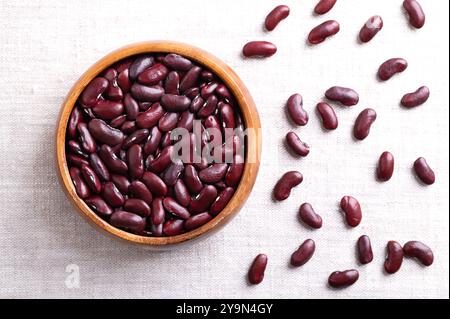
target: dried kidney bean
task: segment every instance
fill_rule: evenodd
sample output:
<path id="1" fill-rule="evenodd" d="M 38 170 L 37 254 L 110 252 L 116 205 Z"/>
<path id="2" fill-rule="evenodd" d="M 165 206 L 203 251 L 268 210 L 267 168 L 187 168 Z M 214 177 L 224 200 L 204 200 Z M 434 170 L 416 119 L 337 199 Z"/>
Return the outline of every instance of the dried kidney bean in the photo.
<path id="1" fill-rule="evenodd" d="M 210 221 L 213 217 L 207 212 L 205 212 L 192 216 L 185 221 L 184 227 L 188 230 L 196 229 Z"/>
<path id="2" fill-rule="evenodd" d="M 331 10 L 335 4 L 337 0 L 320 0 L 316 5 L 314 9 L 314 12 L 319 15 L 325 14 Z"/>
<path id="3" fill-rule="evenodd" d="M 102 192 L 102 196 L 113 208 L 119 207 L 123 205 L 125 201 L 123 196 L 117 188 L 114 183 L 110 182 L 108 182 L 104 184 Z"/>
<path id="4" fill-rule="evenodd" d="M 378 70 L 378 78 L 383 81 L 386 81 L 396 74 L 399 73 L 403 72 L 408 66 L 408 64 L 406 60 L 401 58 L 393 58 L 388 60 L 381 64 Z"/>
<path id="5" fill-rule="evenodd" d="M 86 108 L 94 106 L 99 100 L 101 96 L 106 90 L 109 84 L 108 80 L 102 77 L 98 77 L 91 81 L 84 90 L 82 94 L 81 93 L 80 101 L 81 105 Z"/>
<path id="6" fill-rule="evenodd" d="M 124 209 L 129 212 L 134 213 L 143 217 L 145 217 L 150 216 L 151 212 L 150 206 L 144 201 L 140 199 L 132 198 L 125 200 L 124 207 Z"/>
<path id="7" fill-rule="evenodd" d="M 77 194 L 82 199 L 86 198 L 90 196 L 90 193 L 89 188 L 83 178 L 80 170 L 76 167 L 72 167 L 69 171 L 71 177 Z"/>
<path id="8" fill-rule="evenodd" d="M 288 6 L 284 5 L 280 5 L 276 7 L 267 15 L 267 16 L 265 20 L 265 28 L 269 31 L 271 31 L 275 29 L 278 24 L 289 16 L 290 10 Z"/>
<path id="9" fill-rule="evenodd" d="M 268 261 L 268 259 L 267 255 L 263 254 L 258 254 L 260 255 L 257 255 L 252 264 L 249 270 L 248 275 L 248 279 L 251 284 L 258 284 L 262 282 L 264 278 L 265 269 L 266 269 Z"/>
<path id="10" fill-rule="evenodd" d="M 324 129 L 331 130 L 335 130 L 338 126 L 338 120 L 336 114 L 334 110 L 329 104 L 322 102 L 318 103 L 316 107 L 319 114 L 322 120 L 322 125 Z"/>
<path id="11" fill-rule="evenodd" d="M 191 216 L 189 212 L 184 206 L 180 205 L 177 201 L 170 197 L 167 197 L 163 199 L 163 205 L 166 211 L 182 219 L 187 219 Z"/>
<path id="12" fill-rule="evenodd" d="M 116 186 L 122 194 L 127 195 L 129 191 L 130 182 L 126 176 L 115 174 L 111 174 L 111 180 Z"/>
<path id="13" fill-rule="evenodd" d="M 342 105 L 347 106 L 352 106 L 358 104 L 359 100 L 359 96 L 357 92 L 354 90 L 350 88 L 342 87 L 338 86 L 334 86 L 330 88 L 325 92 L 325 95 L 329 100 L 336 101 L 340 102 Z"/>
<path id="14" fill-rule="evenodd" d="M 295 171 L 292 171 L 285 173 L 277 183 L 274 188 L 273 195 L 274 193 L 274 198 L 279 201 L 280 201 L 287 199 L 290 195 L 292 187 L 293 188 L 299 185 L 303 180 L 303 175 L 299 172 Z"/>
<path id="15" fill-rule="evenodd" d="M 295 252 L 291 255 L 291 259 L 290 262 L 292 266 L 298 267 L 303 265 L 307 263 L 312 257 L 315 251 L 315 243 L 312 239 L 308 239 L 303 242 Z"/>
<path id="16" fill-rule="evenodd" d="M 322 220 L 321 216 L 316 213 L 313 208 L 311 204 L 307 203 L 303 203 L 300 207 L 299 212 L 299 219 L 303 222 L 309 226 L 313 228 L 318 229 L 322 227 Z"/>
<path id="17" fill-rule="evenodd" d="M 129 77 L 131 81 L 135 81 L 139 75 L 141 73 L 146 69 L 154 64 L 154 58 L 150 56 L 140 56 L 135 59 L 132 63 L 129 68 Z"/>
<path id="18" fill-rule="evenodd" d="M 205 185 L 202 189 L 197 196 L 192 199 L 188 207 L 190 212 L 194 214 L 199 213 L 205 211 L 207 211 L 216 199 L 217 197 L 217 190 L 214 186 L 210 185 Z"/>
<path id="19" fill-rule="evenodd" d="M 346 219 L 348 225 L 352 227 L 355 227 L 359 225 L 362 219 L 362 211 L 359 203 L 358 200 L 351 196 L 345 196 L 341 199 L 340 206 L 343 211 L 344 211 Z"/>
<path id="20" fill-rule="evenodd" d="M 113 209 L 99 196 L 95 195 L 85 199 L 86 204 L 102 217 L 105 218 L 109 217 L 113 213 Z"/>
<path id="21" fill-rule="evenodd" d="M 382 181 L 386 181 L 390 180 L 393 174 L 394 168 L 394 157 L 391 153 L 386 151 L 382 153 L 378 161 L 377 174 L 378 179 Z"/>
<path id="22" fill-rule="evenodd" d="M 428 100 L 430 93 L 429 87 L 423 86 L 419 88 L 414 92 L 405 94 L 401 99 L 401 103 L 404 107 L 409 108 L 415 107 L 420 105 L 424 103 Z"/>
<path id="23" fill-rule="evenodd" d="M 361 29 L 359 34 L 359 38 L 361 42 L 365 43 L 368 42 L 373 39 L 373 38 L 383 27 L 383 21 L 381 17 L 377 15 L 370 17 Z"/>
<path id="24" fill-rule="evenodd" d="M 119 158 L 117 156 L 113 151 L 111 147 L 106 144 L 103 144 L 100 148 L 98 152 L 99 155 L 105 164 L 110 170 L 119 174 L 126 174 L 128 170 L 128 167 L 126 163 Z"/>
<path id="25" fill-rule="evenodd" d="M 89 153 L 92 153 L 96 151 L 97 145 L 86 124 L 87 123 L 80 123 L 77 125 L 77 129 L 79 134 L 79 139 L 84 150 Z"/>
<path id="26" fill-rule="evenodd" d="M 338 22 L 334 20 L 328 20 L 312 29 L 310 32 L 308 36 L 308 40 L 310 44 L 318 44 L 324 41 L 325 41 L 325 39 L 338 33 L 340 29 L 340 26 Z"/>
<path id="27" fill-rule="evenodd" d="M 277 52 L 277 48 L 273 43 L 265 41 L 254 41 L 247 43 L 243 48 L 243 55 L 246 57 L 269 57 L 273 55 Z"/>
<path id="28" fill-rule="evenodd" d="M 369 135 L 372 124 L 373 124 L 377 117 L 376 111 L 370 108 L 366 108 L 368 109 L 363 110 L 358 116 L 355 122 L 353 132 L 356 139 L 361 140 L 365 139 L 365 138 Z"/>
<path id="29" fill-rule="evenodd" d="M 426 185 L 430 185 L 434 184 L 435 180 L 435 174 L 434 172 L 428 164 L 425 158 L 421 157 L 414 162 L 414 170 L 419 179 Z"/>
<path id="30" fill-rule="evenodd" d="M 182 220 L 176 219 L 173 219 L 166 221 L 163 226 L 163 231 L 165 235 L 170 236 L 175 236 L 182 233 L 184 226 L 184 221 Z"/>
<path id="31" fill-rule="evenodd" d="M 303 99 L 301 95 L 299 94 L 294 94 L 288 99 L 287 103 L 287 107 L 288 113 L 290 117 L 293 121 L 295 123 L 298 125 L 303 126 L 307 124 L 309 119 L 308 113 L 303 109 Z"/>
<path id="32" fill-rule="evenodd" d="M 215 216 L 221 212 L 226 206 L 231 199 L 234 194 L 234 188 L 230 187 L 225 187 L 220 193 L 213 204 L 211 205 L 210 210 L 211 215 Z"/>
<path id="33" fill-rule="evenodd" d="M 370 238 L 366 235 L 364 235 L 359 238 L 357 243 L 358 253 L 359 262 L 362 264 L 366 264 L 370 263 L 373 259 L 373 253 Z"/>
<path id="34" fill-rule="evenodd" d="M 418 1 L 414 0 L 406 0 L 403 2 L 403 6 L 407 13 L 409 18 L 409 24 L 415 28 L 419 29 L 423 27 L 425 23 L 425 15 L 421 6 Z"/>
<path id="35" fill-rule="evenodd" d="M 286 141 L 287 143 L 294 152 L 300 156 L 304 157 L 308 155 L 310 150 L 310 149 L 309 145 L 304 142 L 303 143 L 295 132 L 288 132 L 286 136 Z"/>
<path id="36" fill-rule="evenodd" d="M 86 165 L 82 165 L 80 170 L 83 177 L 86 183 L 93 192 L 97 194 L 101 192 L 102 186 L 101 182 L 99 178 L 95 172 L 94 172 L 90 166 Z"/>
<path id="37" fill-rule="evenodd" d="M 153 199 L 152 193 L 150 191 L 146 186 L 145 184 L 140 181 L 136 180 L 129 185 L 128 190 L 129 194 L 135 198 L 139 198 L 143 200 L 148 204 L 151 204 Z"/>
<path id="38" fill-rule="evenodd" d="M 124 228 L 131 231 L 136 232 L 140 232 L 144 230 L 146 223 L 145 219 L 138 215 L 129 212 L 123 211 L 116 211 L 111 215 L 110 219 L 110 223 L 114 226 L 120 228 Z"/>
<path id="39" fill-rule="evenodd" d="M 116 145 L 120 143 L 124 140 L 124 135 L 122 131 L 113 128 L 107 124 L 102 120 L 96 119 L 92 119 L 88 125 L 90 134 L 98 141 L 107 145 L 112 146 Z"/>
<path id="40" fill-rule="evenodd" d="M 329 285 L 334 288 L 342 288 L 347 287 L 354 284 L 359 278 L 359 273 L 356 269 L 352 269 L 350 270 L 340 271 L 336 271 L 331 274 L 330 275 L 328 281 Z"/>
<path id="41" fill-rule="evenodd" d="M 403 259 L 404 254 L 402 246 L 398 243 L 394 241 L 389 241 L 387 245 L 387 256 L 385 261 L 384 266 L 385 271 L 389 274 L 392 274 L 398 271 L 402 265 Z"/>
<path id="42" fill-rule="evenodd" d="M 420 261 L 423 265 L 428 266 L 432 265 L 434 260 L 434 255 L 430 247 L 419 241 L 408 241 L 403 247 L 404 256 L 413 257 Z"/>

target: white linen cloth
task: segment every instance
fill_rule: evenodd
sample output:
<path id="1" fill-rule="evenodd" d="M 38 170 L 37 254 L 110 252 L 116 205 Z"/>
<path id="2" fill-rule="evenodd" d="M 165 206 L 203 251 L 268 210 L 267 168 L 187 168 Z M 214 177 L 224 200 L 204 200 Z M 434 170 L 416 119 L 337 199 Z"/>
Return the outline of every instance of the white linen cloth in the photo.
<path id="1" fill-rule="evenodd" d="M 263 32 L 262 26 L 265 16 L 279 2 L 267 0 L 225 1 L 98 1 L 37 1 L 0 1 L 0 150 L 0 297 L 174 298 L 394 298 L 449 298 L 449 292 L 449 156 L 448 1 L 420 0 L 428 18 L 422 30 L 410 29 L 399 0 L 362 1 L 354 0 L 339 1 L 331 12 L 323 16 L 312 16 L 316 1 L 284 0 L 291 8 L 291 15 L 272 32 Z M 163 253 L 153 253 L 117 242 L 95 231 L 77 214 L 64 195 L 58 182 L 54 161 L 54 130 L 61 103 L 72 85 L 89 66 L 109 52 L 129 43 L 154 39 L 165 39 L 187 42 L 209 51 L 225 61 L 242 77 L 257 104 L 263 126 L 263 151 L 260 173 L 250 197 L 238 216 L 218 234 L 192 246 Z M 416 238 L 433 247 L 436 263 L 427 268 L 406 259 L 399 273 L 389 276 L 383 273 L 385 245 L 391 238 L 402 243 Z M 325 90 L 334 84 L 357 89 L 361 98 L 357 106 L 348 108 L 336 106 L 340 126 L 335 132 L 323 132 L 314 109 Z M 300 170 L 306 178 L 285 202 L 275 203 L 270 199 L 273 186 L 284 171 Z M 284 103 L 293 92 L 301 92 L 310 115 L 309 125 L 301 128 L 291 126 L 284 113 Z M 360 200 L 364 216 L 361 225 L 353 230 L 346 227 L 338 207 L 340 197 L 351 194 Z M 364 107 L 375 108 L 379 116 L 368 138 L 362 142 L 354 142 L 351 132 L 354 120 Z M 269 59 L 255 60 L 241 58 L 241 48 L 249 40 L 272 40 L 278 47 L 278 53 Z M 341 24 L 341 32 L 317 46 L 308 46 L 305 41 L 311 28 L 328 19 L 337 19 Z M 360 269 L 360 279 L 354 286 L 340 291 L 330 290 L 325 283 L 331 271 L 355 268 Z M 403 57 L 409 62 L 408 70 L 382 84 L 374 78 L 378 67 L 386 58 Z M 251 287 L 246 284 L 246 272 L 254 256 L 261 252 L 268 254 L 269 261 L 264 283 Z M 309 263 L 298 269 L 288 267 L 289 255 L 307 238 L 315 239 L 317 251 Z M 297 160 L 287 152 L 283 143 L 285 134 L 293 128 L 311 147 L 310 156 Z M 378 157 L 386 149 L 395 155 L 396 165 L 393 179 L 386 183 L 376 182 L 374 173 Z M 419 185 L 411 171 L 412 162 L 423 155 L 436 172 L 437 180 L 433 187 Z M 297 221 L 298 206 L 309 201 L 324 220 L 323 229 L 309 231 Z M 431 97 L 425 105 L 409 111 L 398 106 L 403 93 L 412 91 L 422 85 L 430 86 Z M 376 13 L 384 18 L 384 28 L 369 44 L 357 44 L 357 34 L 368 18 Z M 370 265 L 360 266 L 356 263 L 355 242 L 362 233 L 372 238 L 375 259 Z M 80 280 L 72 280 L 78 271 Z"/>

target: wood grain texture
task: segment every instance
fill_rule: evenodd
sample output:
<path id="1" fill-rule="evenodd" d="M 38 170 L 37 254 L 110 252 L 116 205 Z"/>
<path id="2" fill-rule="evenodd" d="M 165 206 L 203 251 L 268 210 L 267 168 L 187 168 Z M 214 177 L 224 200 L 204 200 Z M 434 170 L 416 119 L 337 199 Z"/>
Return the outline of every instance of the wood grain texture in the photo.
<path id="1" fill-rule="evenodd" d="M 73 86 L 63 103 L 57 125 L 56 134 L 56 156 L 58 175 L 66 195 L 79 212 L 96 228 L 124 241 L 153 249 L 165 249 L 201 239 L 216 232 L 230 221 L 239 211 L 245 202 L 253 187 L 259 169 L 261 148 L 260 119 L 254 101 L 244 84 L 233 70 L 223 62 L 214 56 L 198 48 L 183 43 L 163 41 L 150 41 L 128 45 L 109 54 L 90 67 Z M 71 112 L 79 96 L 88 83 L 109 66 L 124 58 L 139 54 L 156 52 L 176 53 L 184 56 L 213 71 L 227 86 L 233 94 L 241 110 L 246 128 L 253 128 L 255 133 L 247 136 L 247 149 L 245 166 L 241 181 L 233 197 L 221 213 L 209 222 L 195 230 L 175 236 L 167 237 L 148 237 L 136 235 L 116 228 L 97 216 L 77 194 L 69 174 L 65 151 L 66 129 Z M 252 153 L 254 160 L 249 162 L 249 149 Z"/>

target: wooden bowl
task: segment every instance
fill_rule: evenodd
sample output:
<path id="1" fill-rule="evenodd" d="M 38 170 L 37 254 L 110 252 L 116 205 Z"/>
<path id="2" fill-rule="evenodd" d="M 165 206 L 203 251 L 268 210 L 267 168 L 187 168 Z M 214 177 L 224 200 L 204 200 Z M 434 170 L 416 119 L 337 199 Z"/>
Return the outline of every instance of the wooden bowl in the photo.
<path id="1" fill-rule="evenodd" d="M 59 176 L 64 190 L 67 196 L 81 214 L 96 228 L 124 241 L 153 249 L 163 249 L 176 246 L 202 238 L 213 233 L 221 228 L 235 216 L 243 205 L 252 189 L 258 172 L 261 148 L 260 121 L 256 107 L 253 100 L 244 84 L 233 70 L 223 62 L 214 56 L 198 48 L 186 44 L 166 41 L 151 41 L 128 45 L 109 54 L 90 67 L 73 86 L 63 103 L 57 125 L 56 136 L 56 157 Z M 247 136 L 245 165 L 242 177 L 233 197 L 223 211 L 206 224 L 194 230 L 176 236 L 164 237 L 148 237 L 136 235 L 117 228 L 100 218 L 77 194 L 71 179 L 66 159 L 66 130 L 69 118 L 79 96 L 89 82 L 108 67 L 118 61 L 131 56 L 146 53 L 158 53 L 176 53 L 184 56 L 213 71 L 224 83 L 233 94 L 241 111 L 246 128 L 253 128 L 255 134 Z M 253 152 L 254 160 L 249 161 L 249 150 Z"/>

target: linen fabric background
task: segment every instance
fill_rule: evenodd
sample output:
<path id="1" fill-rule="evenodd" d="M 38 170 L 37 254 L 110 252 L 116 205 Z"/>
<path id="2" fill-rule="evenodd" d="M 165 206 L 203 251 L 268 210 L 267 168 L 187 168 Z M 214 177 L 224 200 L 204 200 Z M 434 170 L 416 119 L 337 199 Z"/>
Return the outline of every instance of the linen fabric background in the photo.
<path id="1" fill-rule="evenodd" d="M 321 17 L 311 14 L 317 0 L 287 0 L 282 2 L 291 6 L 291 15 L 271 33 L 262 30 L 265 15 L 280 2 L 271 0 L 221 1 L 95 1 L 89 0 L 67 1 L 10 1 L 0 0 L 0 150 L 0 297 L 171 298 L 442 298 L 449 298 L 449 186 L 448 1 L 420 0 L 426 14 L 426 25 L 420 30 L 412 29 L 407 22 L 401 0 L 364 1 L 352 0 L 339 1 L 331 12 Z M 168 252 L 154 253 L 125 245 L 95 231 L 76 212 L 64 195 L 57 179 L 54 156 L 55 125 L 62 101 L 72 85 L 89 66 L 106 54 L 126 44 L 155 39 L 178 40 L 198 46 L 221 58 L 239 74 L 250 90 L 260 113 L 263 130 L 263 148 L 260 172 L 255 187 L 241 212 L 225 229 L 200 243 Z M 396 275 L 382 273 L 387 240 L 403 242 L 417 238 L 432 247 L 435 253 L 435 263 L 427 269 L 409 258 Z M 325 90 L 334 85 L 353 87 L 360 93 L 360 104 L 349 108 L 336 106 L 340 127 L 331 133 L 322 130 L 315 109 Z M 288 170 L 300 170 L 305 180 L 286 201 L 276 203 L 271 200 L 272 189 L 279 177 Z M 306 127 L 293 127 L 286 117 L 283 105 L 293 92 L 301 92 L 311 120 Z M 338 206 L 341 196 L 354 195 L 361 203 L 364 215 L 361 225 L 353 230 L 347 227 Z M 362 142 L 354 141 L 351 133 L 355 118 L 366 106 L 376 109 L 378 117 L 368 138 Z M 278 54 L 268 59 L 242 59 L 241 48 L 249 40 L 272 40 L 278 47 Z M 341 23 L 341 32 L 317 46 L 306 45 L 306 39 L 311 28 L 328 19 L 335 19 Z M 331 271 L 356 268 L 360 270 L 360 279 L 353 287 L 339 291 L 328 289 L 326 282 Z M 379 64 L 392 57 L 404 57 L 409 63 L 408 70 L 382 84 L 375 77 Z M 269 261 L 264 282 L 257 286 L 247 286 L 246 272 L 254 257 L 263 252 L 269 255 Z M 298 207 L 305 201 L 310 202 L 325 221 L 323 228 L 315 231 L 307 229 L 297 221 Z M 317 251 L 309 263 L 298 269 L 288 267 L 290 255 L 307 238 L 315 239 Z M 392 151 L 396 161 L 394 177 L 387 183 L 377 183 L 374 173 L 379 155 L 386 150 Z M 431 97 L 425 105 L 408 111 L 400 107 L 399 102 L 404 93 L 412 91 L 422 85 L 430 86 Z M 436 184 L 428 187 L 419 184 L 412 172 L 412 163 L 420 156 L 425 156 L 437 175 Z M 310 155 L 302 159 L 295 158 L 284 148 L 284 136 L 291 129 L 312 146 Z M 357 34 L 368 18 L 376 13 L 384 18 L 384 28 L 369 44 L 357 43 Z M 355 242 L 363 233 L 371 236 L 375 258 L 371 264 L 362 266 L 356 262 Z M 70 285 L 70 271 L 79 268 L 79 288 Z"/>

